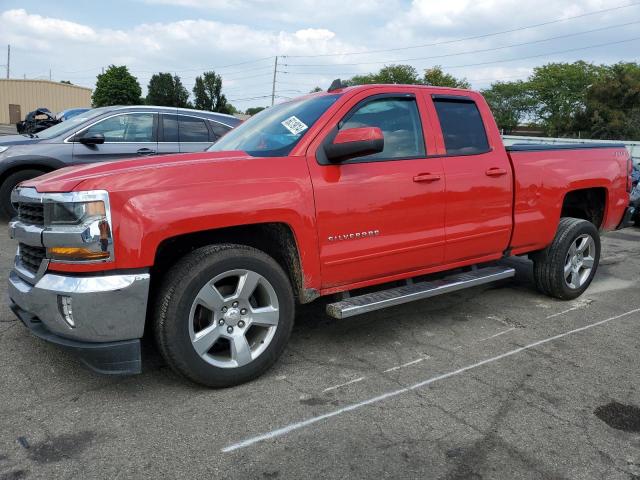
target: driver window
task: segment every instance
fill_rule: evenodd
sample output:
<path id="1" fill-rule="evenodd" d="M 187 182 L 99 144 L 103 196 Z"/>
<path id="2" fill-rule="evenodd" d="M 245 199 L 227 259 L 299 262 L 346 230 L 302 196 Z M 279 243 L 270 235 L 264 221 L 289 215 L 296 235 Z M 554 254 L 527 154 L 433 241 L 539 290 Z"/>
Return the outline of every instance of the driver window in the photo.
<path id="1" fill-rule="evenodd" d="M 82 134 L 84 137 L 96 134 L 102 134 L 105 138 L 105 143 L 124 142 L 154 142 L 154 130 L 153 113 L 132 113 L 110 117 L 90 127 Z"/>
<path id="2" fill-rule="evenodd" d="M 355 162 L 421 157 L 425 157 L 425 146 L 418 109 L 414 98 L 381 98 L 370 101 L 359 107 L 339 125 L 340 130 L 362 127 L 379 127 L 382 131 L 384 138 L 384 148 L 382 152 L 358 158 Z"/>

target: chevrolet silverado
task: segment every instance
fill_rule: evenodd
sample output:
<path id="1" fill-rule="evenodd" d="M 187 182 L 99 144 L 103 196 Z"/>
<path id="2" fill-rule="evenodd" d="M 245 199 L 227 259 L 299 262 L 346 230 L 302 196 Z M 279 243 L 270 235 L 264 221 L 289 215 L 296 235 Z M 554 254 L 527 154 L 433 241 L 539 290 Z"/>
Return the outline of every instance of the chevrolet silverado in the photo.
<path id="1" fill-rule="evenodd" d="M 543 293 L 561 299 L 575 299 L 587 289 L 597 270 L 601 247 L 599 233 L 629 225 L 633 210 L 629 205 L 632 163 L 624 145 L 517 145 L 505 148 L 487 103 L 479 93 L 466 90 L 408 85 L 374 85 L 344 88 L 339 86 L 268 108 L 227 134 L 206 152 L 133 159 L 67 168 L 21 183 L 11 196 L 19 215 L 8 226 L 19 246 L 9 283 L 10 308 L 36 336 L 76 351 L 88 366 L 105 373 L 136 373 L 141 371 L 140 339 L 146 333 L 153 337 L 168 365 L 184 376 L 203 385 L 222 387 L 249 381 L 267 370 L 281 356 L 292 330 L 296 305 L 327 295 L 335 296 L 327 306 L 329 316 L 344 318 L 514 276 L 514 270 L 499 259 L 528 255 L 533 262 L 535 286 Z"/>

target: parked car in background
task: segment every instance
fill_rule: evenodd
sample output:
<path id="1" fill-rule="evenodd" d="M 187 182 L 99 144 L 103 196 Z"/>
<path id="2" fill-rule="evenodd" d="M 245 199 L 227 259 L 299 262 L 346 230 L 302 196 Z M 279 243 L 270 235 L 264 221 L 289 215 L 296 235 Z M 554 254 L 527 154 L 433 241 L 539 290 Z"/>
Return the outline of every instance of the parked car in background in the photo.
<path id="1" fill-rule="evenodd" d="M 48 108 L 41 107 L 27 114 L 24 120 L 16 124 L 16 129 L 19 134 L 34 134 L 46 129 L 60 122 L 55 117 Z"/>
<path id="2" fill-rule="evenodd" d="M 65 121 L 73 117 L 82 113 L 84 113 L 91 109 L 87 108 L 69 108 L 71 109 L 66 109 L 56 114 L 56 119 L 59 121 Z"/>
<path id="3" fill-rule="evenodd" d="M 92 109 L 35 134 L 5 136 L 0 139 L 0 216 L 12 217 L 17 213 L 11 203 L 10 196 L 14 187 L 21 182 L 69 165 L 115 160 L 130 157 L 175 153 L 203 151 L 224 134 L 239 124 L 240 120 L 230 115 L 187 109 L 179 109 L 171 107 L 141 106 L 113 106 Z"/>

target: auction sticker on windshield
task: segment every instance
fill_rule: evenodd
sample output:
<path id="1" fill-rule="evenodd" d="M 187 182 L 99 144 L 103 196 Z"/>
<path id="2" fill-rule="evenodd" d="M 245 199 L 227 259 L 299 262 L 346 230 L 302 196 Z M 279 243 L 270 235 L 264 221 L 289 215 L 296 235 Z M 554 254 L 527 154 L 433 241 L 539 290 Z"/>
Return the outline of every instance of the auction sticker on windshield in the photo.
<path id="1" fill-rule="evenodd" d="M 308 129 L 308 126 L 295 116 L 291 116 L 280 123 L 284 126 L 284 127 L 292 133 L 292 134 L 297 135 L 304 131 L 304 130 Z"/>

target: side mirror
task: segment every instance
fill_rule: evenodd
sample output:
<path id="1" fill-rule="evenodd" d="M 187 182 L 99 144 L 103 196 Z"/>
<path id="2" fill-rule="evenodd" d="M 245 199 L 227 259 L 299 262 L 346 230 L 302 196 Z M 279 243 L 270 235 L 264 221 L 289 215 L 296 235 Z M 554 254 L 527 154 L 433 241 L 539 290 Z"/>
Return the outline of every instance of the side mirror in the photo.
<path id="1" fill-rule="evenodd" d="M 95 145 L 102 144 L 105 142 L 105 138 L 103 134 L 97 133 L 89 136 L 83 137 L 78 138 L 77 141 L 83 144 L 88 145 Z"/>
<path id="2" fill-rule="evenodd" d="M 331 144 L 325 146 L 325 152 L 328 160 L 332 162 L 337 162 L 349 159 L 382 152 L 384 148 L 384 137 L 380 127 L 358 127 L 339 131 Z"/>

